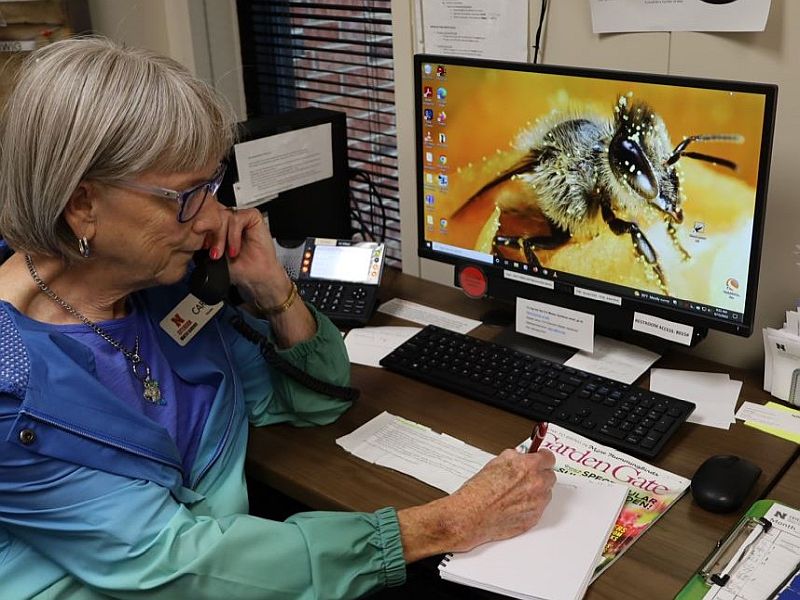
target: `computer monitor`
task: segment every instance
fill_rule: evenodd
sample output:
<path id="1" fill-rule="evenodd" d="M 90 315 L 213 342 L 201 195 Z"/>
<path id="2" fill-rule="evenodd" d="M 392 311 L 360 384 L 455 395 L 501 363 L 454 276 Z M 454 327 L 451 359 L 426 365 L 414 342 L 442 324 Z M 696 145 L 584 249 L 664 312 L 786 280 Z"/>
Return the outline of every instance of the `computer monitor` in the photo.
<path id="1" fill-rule="evenodd" d="M 422 257 L 456 265 L 456 272 L 468 265 L 479 267 L 488 279 L 488 295 L 502 299 L 529 298 L 595 314 L 596 330 L 617 335 L 632 331 L 634 315 L 646 315 L 692 327 L 690 346 L 703 338 L 709 328 L 747 337 L 753 329 L 777 89 L 774 85 L 426 55 L 415 56 L 418 253 Z"/>

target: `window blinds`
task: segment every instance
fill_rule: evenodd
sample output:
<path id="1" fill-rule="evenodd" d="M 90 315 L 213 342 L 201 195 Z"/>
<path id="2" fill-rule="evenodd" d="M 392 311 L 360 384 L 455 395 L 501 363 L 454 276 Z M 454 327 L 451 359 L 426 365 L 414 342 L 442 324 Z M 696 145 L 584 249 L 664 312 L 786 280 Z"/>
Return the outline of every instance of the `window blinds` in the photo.
<path id="1" fill-rule="evenodd" d="M 246 94 L 249 116 L 272 114 L 310 106 L 342 111 L 347 114 L 349 163 L 353 173 L 351 179 L 352 205 L 369 236 L 386 240 L 388 264 L 400 265 L 400 241 L 395 107 L 390 0 L 345 0 L 322 2 L 291 0 L 238 1 L 239 23 Z M 383 199 L 383 207 L 379 206 L 370 188 Z"/>

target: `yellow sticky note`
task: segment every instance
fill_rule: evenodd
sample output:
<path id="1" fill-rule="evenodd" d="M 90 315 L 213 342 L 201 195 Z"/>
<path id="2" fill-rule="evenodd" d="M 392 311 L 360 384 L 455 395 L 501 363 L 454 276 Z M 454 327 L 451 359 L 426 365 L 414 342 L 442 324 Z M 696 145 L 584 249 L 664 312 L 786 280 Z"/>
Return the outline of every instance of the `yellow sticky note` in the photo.
<path id="1" fill-rule="evenodd" d="M 800 435 L 796 434 L 790 432 L 751 421 L 745 421 L 745 425 L 747 425 L 798 444 L 800 444 Z M 764 406 L 771 408 L 790 413 L 794 413 L 798 412 L 797 410 L 774 402 L 769 402 Z"/>

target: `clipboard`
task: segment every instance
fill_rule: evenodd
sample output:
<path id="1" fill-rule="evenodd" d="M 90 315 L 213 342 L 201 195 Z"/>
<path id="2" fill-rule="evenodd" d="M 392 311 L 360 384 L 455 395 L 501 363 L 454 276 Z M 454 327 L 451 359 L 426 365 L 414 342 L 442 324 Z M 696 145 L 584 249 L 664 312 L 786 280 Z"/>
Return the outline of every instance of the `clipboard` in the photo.
<path id="1" fill-rule="evenodd" d="M 773 506 L 784 507 L 781 503 L 766 499 L 756 501 L 725 538 L 719 541 L 714 549 L 698 570 L 676 596 L 674 600 L 702 600 L 714 585 L 725 586 L 735 575 L 736 568 L 746 555 L 748 550 L 756 544 L 759 538 L 772 528 L 773 523 L 764 517 Z M 785 585 L 798 576 L 798 564 L 781 585 Z"/>

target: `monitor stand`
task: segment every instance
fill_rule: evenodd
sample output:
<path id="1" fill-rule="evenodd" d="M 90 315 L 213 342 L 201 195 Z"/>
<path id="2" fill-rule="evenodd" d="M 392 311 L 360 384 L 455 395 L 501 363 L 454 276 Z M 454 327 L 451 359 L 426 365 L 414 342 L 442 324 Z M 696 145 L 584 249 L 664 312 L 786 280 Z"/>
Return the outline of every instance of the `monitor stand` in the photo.
<path id="1" fill-rule="evenodd" d="M 556 363 L 562 364 L 577 352 L 576 349 L 538 338 L 516 332 L 513 327 L 504 327 L 499 334 L 492 339 L 493 342 L 501 345 L 529 355 Z"/>
<path id="2" fill-rule="evenodd" d="M 487 311 L 479 318 L 484 324 L 498 326 L 503 329 L 490 341 L 508 347 L 520 352 L 557 363 L 562 364 L 575 353 L 576 349 L 535 337 L 515 332 L 515 312 L 505 307 L 498 307 Z"/>

